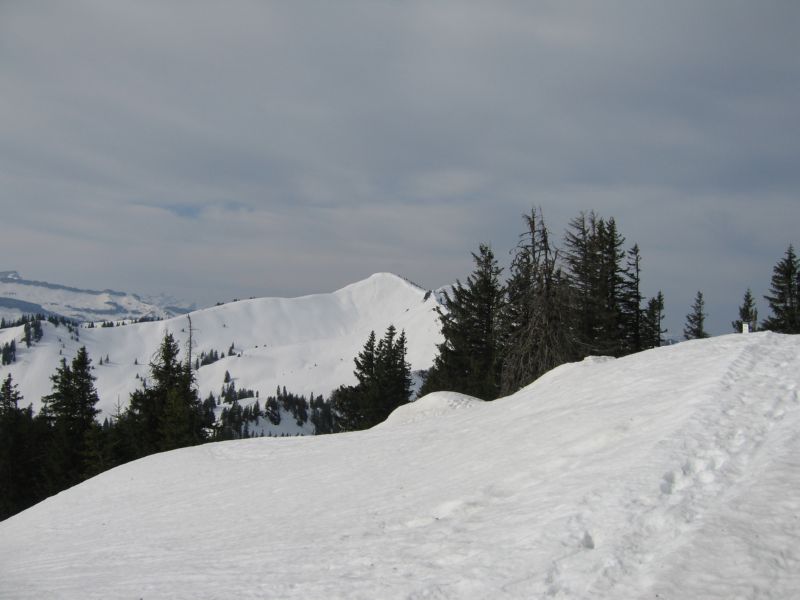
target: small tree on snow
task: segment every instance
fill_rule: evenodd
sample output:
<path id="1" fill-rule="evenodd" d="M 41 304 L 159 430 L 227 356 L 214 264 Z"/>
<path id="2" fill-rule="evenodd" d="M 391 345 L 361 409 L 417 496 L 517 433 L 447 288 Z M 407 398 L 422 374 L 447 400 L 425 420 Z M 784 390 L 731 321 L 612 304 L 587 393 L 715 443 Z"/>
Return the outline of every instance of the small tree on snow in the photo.
<path id="1" fill-rule="evenodd" d="M 731 323 L 735 332 L 742 332 L 742 328 L 743 324 L 747 324 L 750 332 L 757 331 L 758 312 L 755 305 L 755 302 L 750 289 L 748 288 L 745 293 L 742 304 L 739 309 L 739 318 Z"/>
<path id="2" fill-rule="evenodd" d="M 704 326 L 705 319 L 707 315 L 704 310 L 705 304 L 702 292 L 698 291 L 690 312 L 686 317 L 686 324 L 683 333 L 686 340 L 708 338 L 709 334 L 705 331 Z"/>

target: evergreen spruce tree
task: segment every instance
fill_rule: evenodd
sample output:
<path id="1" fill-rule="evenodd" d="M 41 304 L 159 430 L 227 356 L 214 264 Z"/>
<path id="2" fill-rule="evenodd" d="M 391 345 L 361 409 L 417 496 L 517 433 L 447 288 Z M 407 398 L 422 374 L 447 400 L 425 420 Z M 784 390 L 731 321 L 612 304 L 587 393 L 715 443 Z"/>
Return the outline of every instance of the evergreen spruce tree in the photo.
<path id="1" fill-rule="evenodd" d="M 743 324 L 747 324 L 750 332 L 757 332 L 758 320 L 758 314 L 754 299 L 751 290 L 748 288 L 745 293 L 742 304 L 739 309 L 739 318 L 732 322 L 733 332 L 742 332 Z"/>
<path id="2" fill-rule="evenodd" d="M 91 361 L 85 347 L 81 347 L 69 366 L 64 358 L 51 379 L 53 388 L 51 393 L 43 398 L 45 416 L 53 427 L 53 446 L 49 451 L 51 482 L 56 490 L 73 485 L 85 479 L 89 470 L 87 458 L 91 438 L 97 434 L 92 430 L 100 425 L 95 422 L 95 417 L 99 412 L 96 405 L 99 400 L 94 383 L 96 379 L 92 373 Z"/>
<path id="3" fill-rule="evenodd" d="M 16 360 L 16 342 L 12 339 L 11 341 L 3 345 L 2 350 L 2 364 L 5 365 L 13 364 Z"/>
<path id="4" fill-rule="evenodd" d="M 642 305 L 643 298 L 640 290 L 641 280 L 641 257 L 639 247 L 637 243 L 627 252 L 627 263 L 623 279 L 620 309 L 622 320 L 624 352 L 640 352 L 645 346 L 645 336 L 644 312 Z"/>
<path id="5" fill-rule="evenodd" d="M 264 411 L 265 415 L 273 425 L 279 425 L 281 421 L 281 416 L 280 409 L 278 403 L 277 398 L 273 396 L 269 396 L 266 401 Z"/>
<path id="6" fill-rule="evenodd" d="M 33 320 L 31 326 L 32 330 L 33 342 L 40 342 L 43 336 L 43 332 L 41 324 L 41 319 L 38 317 Z"/>
<path id="7" fill-rule="evenodd" d="M 360 386 L 365 387 L 371 387 L 375 377 L 376 363 L 376 335 L 374 329 L 370 334 L 362 349 L 358 354 L 354 360 L 356 368 L 354 373 Z"/>
<path id="8" fill-rule="evenodd" d="M 329 399 L 329 403 L 333 411 L 335 424 L 334 431 L 338 432 L 345 431 L 356 431 L 365 428 L 366 418 L 363 413 L 362 402 L 362 397 L 357 386 L 342 385 L 331 392 Z"/>
<path id="9" fill-rule="evenodd" d="M 407 342 L 405 332 L 401 331 L 399 337 L 394 326 L 390 325 L 376 348 L 376 376 L 375 385 L 377 389 L 378 403 L 378 410 L 375 416 L 375 424 L 383 421 L 399 406 L 408 402 L 411 394 L 411 381 L 410 366 L 407 360 Z"/>
<path id="10" fill-rule="evenodd" d="M 405 331 L 398 336 L 396 328 L 391 324 L 382 339 L 376 342 L 375 331 L 371 332 L 362 350 L 354 360 L 356 368 L 354 374 L 358 382 L 357 386 L 343 386 L 334 391 L 331 397 L 331 405 L 337 415 L 338 429 L 345 431 L 369 428 L 385 420 L 391 412 L 401 405 L 408 402 L 411 392 L 411 381 L 410 366 L 406 359 L 407 352 Z"/>
<path id="11" fill-rule="evenodd" d="M 600 275 L 599 280 L 599 326 L 595 336 L 597 346 L 600 353 L 618 356 L 625 354 L 627 349 L 622 318 L 624 271 L 622 264 L 625 254 L 623 249 L 624 239 L 618 232 L 614 217 L 606 221 L 601 219 L 598 223 L 598 241 L 600 249 L 599 258 Z"/>
<path id="12" fill-rule="evenodd" d="M 31 506 L 48 495 L 42 457 L 43 449 L 50 446 L 50 431 L 43 419 L 33 416 L 32 407 L 20 408 L 22 397 L 9 374 L 0 386 L 0 521 Z"/>
<path id="13" fill-rule="evenodd" d="M 10 372 L 0 387 L 0 413 L 5 413 L 14 411 L 19 409 L 18 403 L 22 400 L 22 397 L 13 381 Z"/>
<path id="14" fill-rule="evenodd" d="M 154 359 L 150 364 L 151 385 L 145 384 L 143 388 L 133 391 L 125 420 L 135 433 L 133 454 L 137 457 L 181 447 L 201 443 L 207 436 L 203 426 L 207 418 L 197 395 L 190 364 L 184 364 L 178 359 L 179 347 L 173 336 L 167 332 Z"/>
<path id="15" fill-rule="evenodd" d="M 775 265 L 771 282 L 770 294 L 764 297 L 768 301 L 772 314 L 763 322 L 763 328 L 775 332 L 793 334 L 800 333 L 800 261 L 795 254 L 793 246 L 789 245 L 783 258 Z"/>
<path id="16" fill-rule="evenodd" d="M 524 215 L 526 228 L 515 251 L 510 270 L 510 278 L 506 287 L 506 300 L 501 316 L 502 330 L 502 356 L 501 393 L 510 394 L 531 382 L 548 370 L 573 358 L 575 351 L 571 335 L 569 306 L 570 289 L 557 264 L 557 251 L 549 244 L 549 234 L 541 215 L 534 210 L 528 215 Z"/>
<path id="17" fill-rule="evenodd" d="M 592 354 L 621 355 L 626 350 L 622 316 L 623 285 L 625 273 L 622 264 L 625 254 L 622 248 L 625 240 L 618 232 L 614 218 L 605 220 L 592 213 L 582 213 L 571 221 L 565 237 L 566 250 L 565 259 L 568 267 L 570 283 L 574 291 L 573 302 L 574 327 L 580 354 L 584 356 Z"/>
<path id="18" fill-rule="evenodd" d="M 312 410 L 311 421 L 315 428 L 314 435 L 320 435 L 332 433 L 336 430 L 334 415 L 331 402 L 326 402 L 322 396 L 318 396 L 314 399 L 312 393 L 312 399 L 311 404 Z"/>
<path id="19" fill-rule="evenodd" d="M 668 330 L 662 329 L 662 325 L 664 318 L 664 298 L 663 294 L 660 290 L 657 295 L 649 300 L 645 312 L 643 323 L 643 348 L 651 348 L 663 346 L 664 341 L 663 335 Z"/>
<path id="20" fill-rule="evenodd" d="M 595 330 L 597 273 L 595 250 L 596 244 L 597 217 L 593 212 L 588 214 L 582 212 L 569 222 L 564 241 L 566 250 L 565 257 L 570 285 L 573 291 L 571 308 L 574 321 L 575 338 L 580 348 L 579 352 L 584 356 L 592 353 L 591 348 Z"/>
<path id="21" fill-rule="evenodd" d="M 702 292 L 698 291 L 690 312 L 686 317 L 686 323 L 684 329 L 684 336 L 686 340 L 708 338 L 709 334 L 705 330 L 704 325 L 707 314 L 705 312 L 705 302 Z"/>
<path id="22" fill-rule="evenodd" d="M 500 388 L 501 349 L 500 318 L 503 307 L 505 291 L 498 278 L 502 270 L 498 265 L 493 253 L 487 245 L 481 245 L 478 254 L 472 253 L 476 269 L 467 277 L 466 286 L 457 281 L 451 292 L 445 292 L 445 310 L 438 309 L 444 343 L 438 345 L 439 352 L 422 388 L 421 394 L 439 390 L 455 391 L 490 400 L 498 396 Z"/>

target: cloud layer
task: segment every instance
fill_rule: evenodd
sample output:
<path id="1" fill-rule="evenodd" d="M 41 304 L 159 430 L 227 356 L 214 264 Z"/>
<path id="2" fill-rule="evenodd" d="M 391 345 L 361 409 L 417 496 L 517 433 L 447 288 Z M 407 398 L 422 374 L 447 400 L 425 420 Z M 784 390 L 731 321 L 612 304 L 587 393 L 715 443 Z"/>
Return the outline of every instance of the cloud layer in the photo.
<path id="1" fill-rule="evenodd" d="M 376 271 L 395 271 L 431 288 L 465 276 L 471 268 L 469 251 L 488 241 L 504 259 L 521 228 L 521 214 L 536 205 L 559 236 L 569 219 L 584 209 L 615 217 L 624 236 L 642 247 L 647 293 L 665 290 L 671 334 L 677 336 L 697 288 L 707 295 L 712 332 L 725 332 L 748 285 L 758 296 L 766 292 L 772 267 L 795 237 L 800 216 L 800 77 L 799 6 L 785 2 L 560 3 L 420 1 L 176 2 L 113 3 L 83 0 L 69 3 L 11 1 L 0 6 L 0 268 L 18 269 L 26 276 L 83 286 L 169 293 L 202 303 L 255 295 L 293 295 L 333 289 Z"/>

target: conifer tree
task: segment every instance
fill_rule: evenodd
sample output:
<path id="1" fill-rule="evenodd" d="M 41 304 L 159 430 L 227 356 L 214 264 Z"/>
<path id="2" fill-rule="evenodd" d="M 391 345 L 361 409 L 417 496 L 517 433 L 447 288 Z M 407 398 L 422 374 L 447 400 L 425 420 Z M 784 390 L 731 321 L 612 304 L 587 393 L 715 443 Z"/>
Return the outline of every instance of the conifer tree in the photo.
<path id="1" fill-rule="evenodd" d="M 332 409 L 332 402 L 326 402 L 321 395 L 314 399 L 312 393 L 312 399 L 311 403 L 312 413 L 310 419 L 315 428 L 314 434 L 319 435 L 333 433 L 336 429 L 334 415 Z"/>
<path id="2" fill-rule="evenodd" d="M 438 345 L 439 352 L 422 388 L 421 394 L 439 390 L 456 391 L 488 400 L 495 399 L 499 395 L 501 358 L 500 317 L 503 306 L 505 290 L 499 280 L 501 270 L 489 246 L 481 244 L 478 254 L 473 253 L 475 268 L 463 286 L 458 280 L 451 291 L 444 294 L 445 310 L 438 309 L 444 343 Z"/>
<path id="3" fill-rule="evenodd" d="M 796 255 L 793 246 L 789 245 L 783 258 L 774 267 L 771 282 L 770 294 L 764 297 L 768 301 L 772 314 L 763 322 L 763 328 L 775 332 L 793 334 L 800 333 L 800 261 Z"/>
<path id="4" fill-rule="evenodd" d="M 643 348 L 653 348 L 662 346 L 664 342 L 663 334 L 667 333 L 667 329 L 662 329 L 662 325 L 664 318 L 664 310 L 665 306 L 663 293 L 660 290 L 655 297 L 649 299 L 645 312 L 643 323 Z"/>
<path id="5" fill-rule="evenodd" d="M 524 215 L 526 230 L 521 236 L 510 269 L 511 276 L 506 287 L 506 301 L 501 315 L 502 329 L 502 356 L 501 393 L 506 394 L 512 393 L 531 382 L 546 371 L 573 358 L 575 351 L 570 329 L 569 297 L 570 293 L 569 287 L 557 264 L 557 252 L 549 243 L 549 233 L 541 215 L 534 210 L 528 215 Z"/>
<path id="6" fill-rule="evenodd" d="M 18 409 L 18 404 L 23 399 L 12 379 L 12 375 L 9 373 L 0 387 L 0 413 L 5 413 L 14 411 Z"/>
<path id="7" fill-rule="evenodd" d="M 598 217 L 593 213 L 582 213 L 570 222 L 565 238 L 566 250 L 565 259 L 568 267 L 570 283 L 573 289 L 573 308 L 575 335 L 581 355 L 600 354 L 620 355 L 625 352 L 624 336 L 621 317 L 624 274 L 622 263 L 625 254 L 622 248 L 624 239 L 618 232 L 614 218 L 607 220 Z"/>
<path id="8" fill-rule="evenodd" d="M 572 310 L 574 322 L 575 337 L 584 355 L 592 353 L 589 348 L 595 329 L 596 278 L 595 257 L 597 218 L 593 212 L 588 214 L 582 212 L 569 222 L 564 241 L 566 248 L 565 256 L 570 284 L 573 290 L 572 299 Z"/>
<path id="9" fill-rule="evenodd" d="M 640 352 L 645 346 L 644 333 L 645 335 L 644 312 L 641 305 L 643 300 L 640 288 L 641 284 L 641 257 L 639 247 L 637 243 L 627 252 L 627 263 L 624 275 L 620 308 L 623 332 L 623 344 L 626 352 Z"/>
<path id="10" fill-rule="evenodd" d="M 374 330 L 372 330 L 363 348 L 358 354 L 354 360 L 356 368 L 354 373 L 360 386 L 370 387 L 375 376 L 376 362 L 376 335 Z"/>
<path id="11" fill-rule="evenodd" d="M 335 422 L 334 431 L 357 431 L 366 427 L 367 420 L 363 411 L 363 397 L 359 390 L 358 386 L 342 385 L 332 391 L 329 399 L 329 403 L 335 416 L 334 420 Z"/>
<path id="12" fill-rule="evenodd" d="M 398 337 L 395 326 L 390 325 L 382 339 L 376 342 L 375 331 L 371 332 L 362 350 L 354 360 L 356 368 L 354 374 L 358 382 L 357 386 L 343 386 L 334 391 L 331 397 L 331 403 L 336 413 L 339 429 L 345 431 L 369 428 L 385 420 L 394 409 L 408 401 L 411 393 L 411 381 L 410 366 L 406 359 L 406 338 L 404 330 Z"/>
<path id="13" fill-rule="evenodd" d="M 193 375 L 189 364 L 184 364 L 178 359 L 179 347 L 173 336 L 167 332 L 150 366 L 152 385 L 145 384 L 143 388 L 132 392 L 125 422 L 135 431 L 135 456 L 144 456 L 152 453 L 200 443 L 207 437 L 203 426 L 206 419 L 194 385 Z"/>
<path id="14" fill-rule="evenodd" d="M 4 365 L 8 365 L 14 363 L 16 360 L 16 342 L 12 339 L 11 341 L 6 343 L 2 346 L 1 357 L 0 362 Z"/>
<path id="15" fill-rule="evenodd" d="M 96 379 L 92 373 L 91 361 L 85 346 L 79 349 L 70 366 L 64 358 L 51 379 L 53 388 L 51 393 L 43 398 L 43 413 L 52 425 L 53 431 L 53 446 L 49 453 L 52 485 L 59 490 L 85 479 L 88 469 L 87 457 L 93 428 L 99 427 L 94 418 L 99 412 L 96 405 L 99 400 L 94 383 Z"/>
<path id="16" fill-rule="evenodd" d="M 401 331 L 399 337 L 394 326 L 390 325 L 376 348 L 376 374 L 375 385 L 377 389 L 378 403 L 379 408 L 375 417 L 376 423 L 382 422 L 399 406 L 408 402 L 411 394 L 411 381 L 410 366 L 406 359 L 407 355 L 407 342 L 405 331 Z"/>
<path id="17" fill-rule="evenodd" d="M 600 353 L 618 356 L 626 353 L 625 333 L 622 321 L 622 312 L 624 273 L 622 262 L 625 256 L 623 248 L 624 239 L 618 232 L 614 217 L 605 221 L 601 219 L 598 223 L 599 266 L 600 272 L 599 282 L 598 313 L 599 319 L 598 328 L 595 334 L 595 343 Z"/>
<path id="18" fill-rule="evenodd" d="M 35 342 L 40 342 L 43 336 L 43 332 L 41 324 L 41 319 L 37 317 L 37 318 L 33 319 L 31 324 L 33 340 Z"/>
<path id="19" fill-rule="evenodd" d="M 686 317 L 686 323 L 684 329 L 684 336 L 686 340 L 708 338 L 709 334 L 705 330 L 704 325 L 707 314 L 705 312 L 705 302 L 702 292 L 698 291 L 690 312 Z"/>
<path id="20" fill-rule="evenodd" d="M 0 521 L 27 508 L 44 498 L 48 493 L 43 471 L 42 450 L 50 445 L 50 432 L 44 420 L 33 416 L 32 407 L 20 408 L 22 397 L 9 374 L 0 386 Z"/>
<path id="21" fill-rule="evenodd" d="M 742 332 L 743 324 L 747 324 L 750 332 L 757 332 L 758 316 L 758 312 L 750 288 L 748 288 L 745 293 L 742 304 L 739 308 L 739 318 L 731 323 L 735 332 Z"/>

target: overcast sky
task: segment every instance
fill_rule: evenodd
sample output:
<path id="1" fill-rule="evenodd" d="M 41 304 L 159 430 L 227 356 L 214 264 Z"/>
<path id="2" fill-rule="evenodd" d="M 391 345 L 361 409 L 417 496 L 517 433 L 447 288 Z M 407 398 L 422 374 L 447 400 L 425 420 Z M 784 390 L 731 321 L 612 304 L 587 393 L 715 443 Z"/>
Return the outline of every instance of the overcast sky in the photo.
<path id="1" fill-rule="evenodd" d="M 712 333 L 726 333 L 748 285 L 759 297 L 767 291 L 772 268 L 790 243 L 800 243 L 800 3 L 793 1 L 547 2 L 364 0 L 267 2 L 3 0 L 0 9 L 0 270 L 18 269 L 24 277 L 85 287 L 169 294 L 204 305 L 236 297 L 297 295 L 332 290 L 381 270 L 395 272 L 431 289 L 466 277 L 472 268 L 470 252 L 488 242 L 504 264 L 522 229 L 521 214 L 539 206 L 559 240 L 568 221 L 584 209 L 615 219 L 629 246 L 638 241 L 642 251 L 645 293 L 665 292 L 670 335 L 679 337 L 695 291 L 704 290 Z"/>

